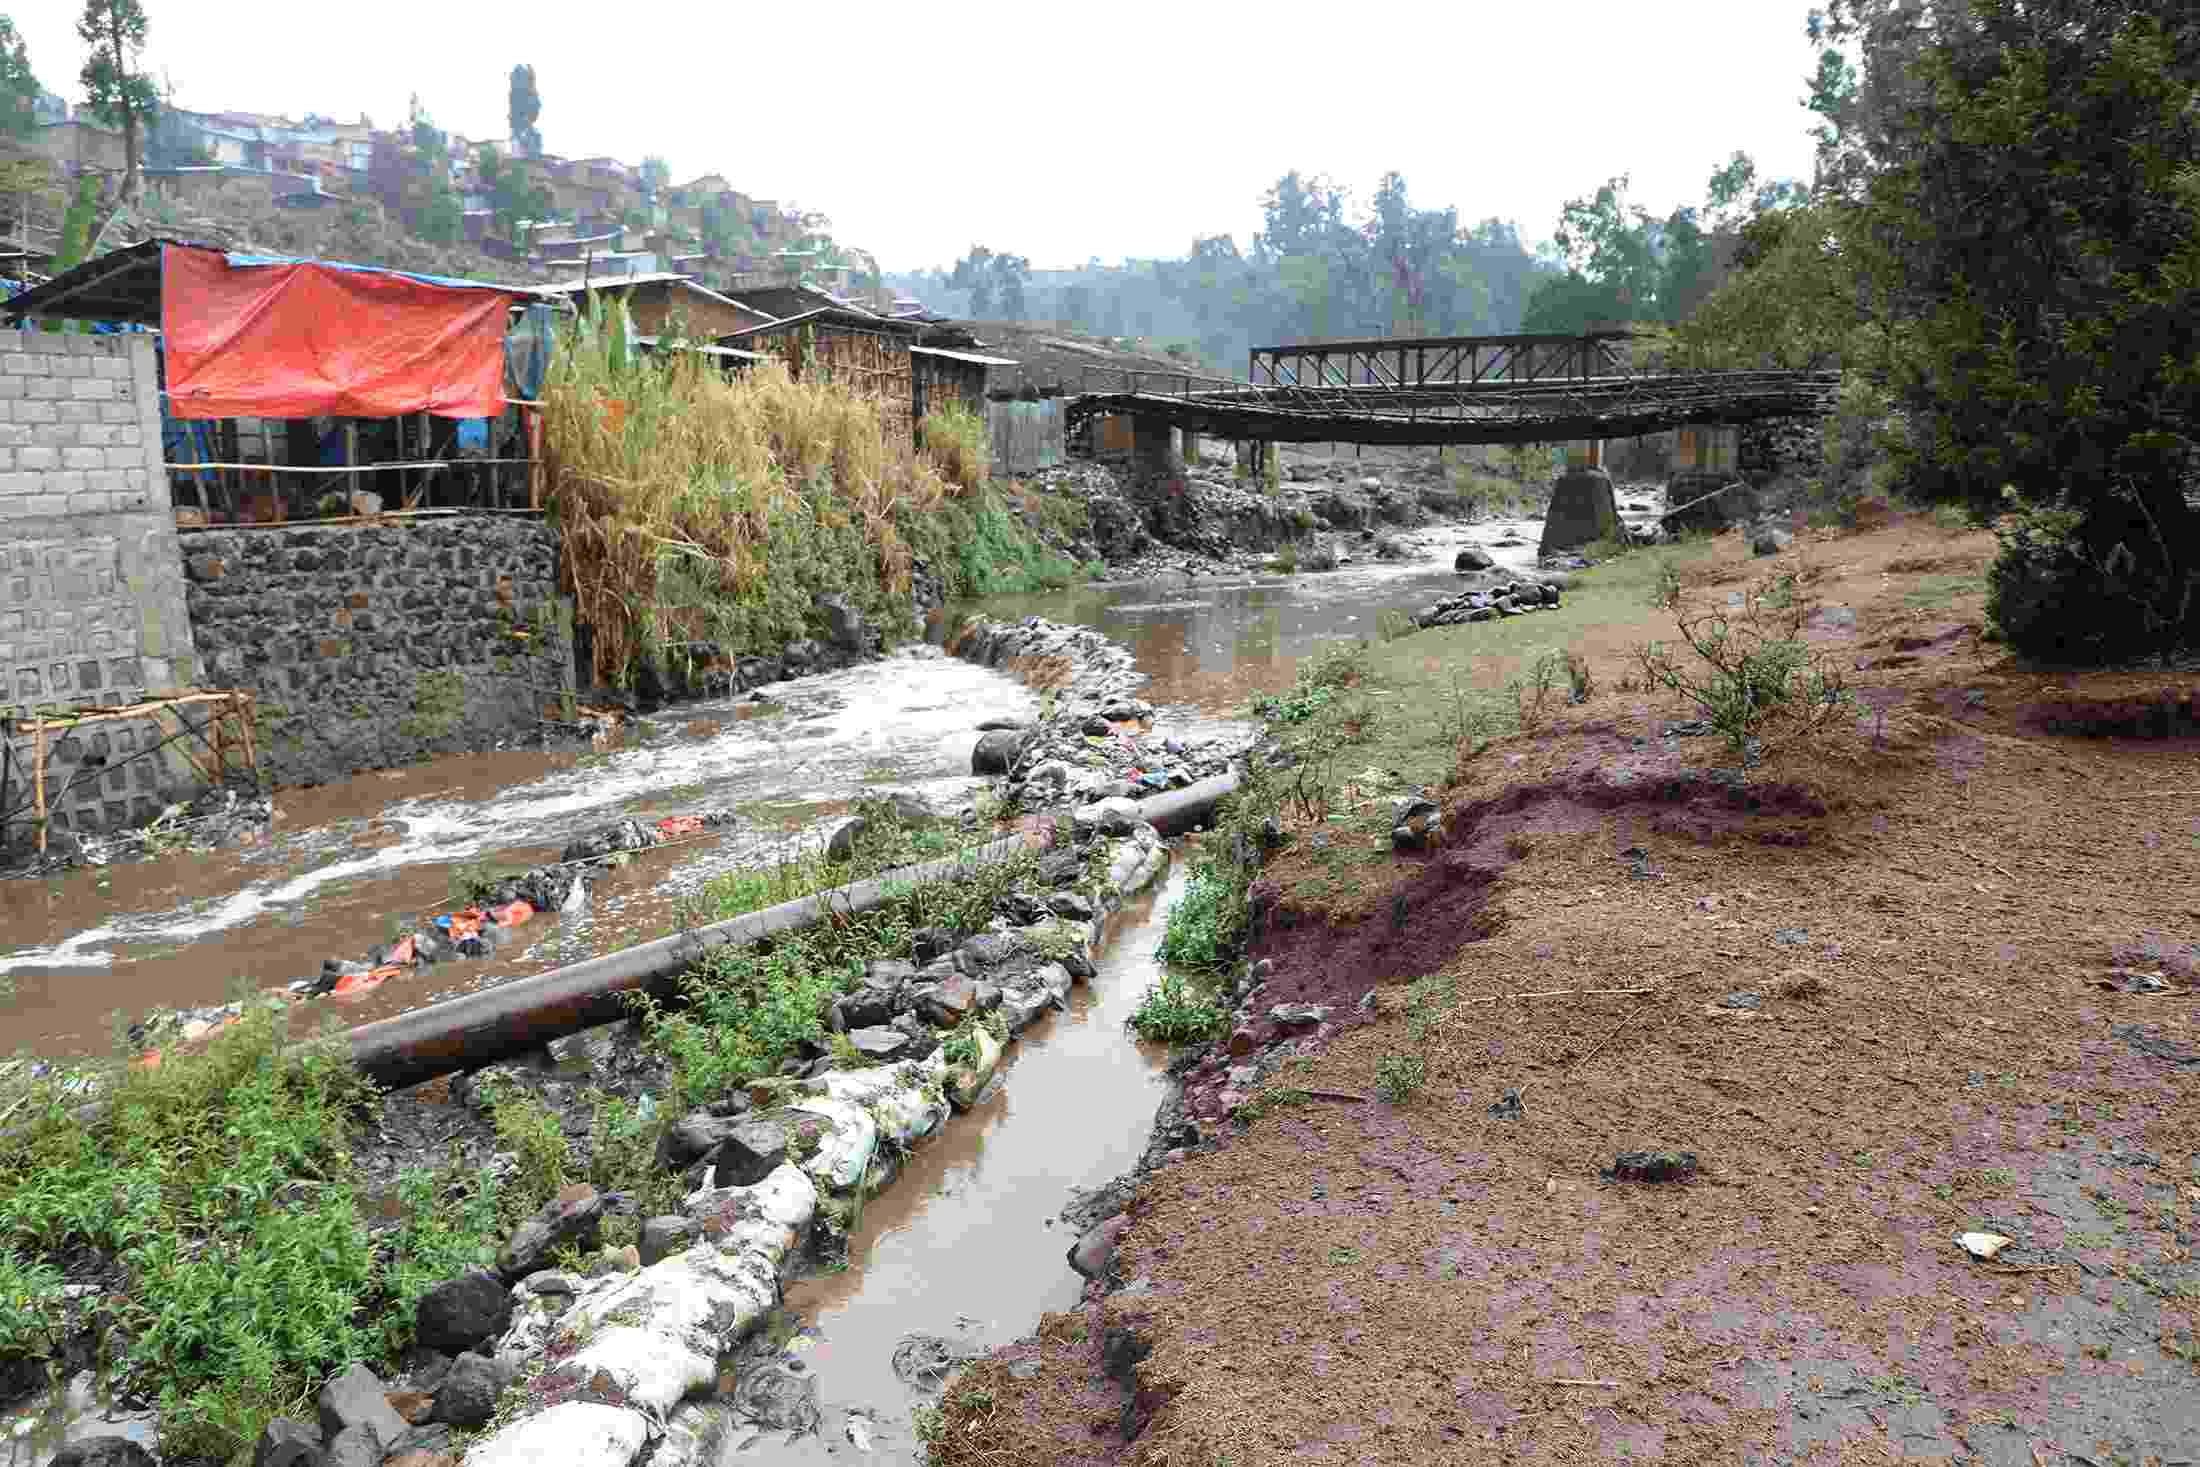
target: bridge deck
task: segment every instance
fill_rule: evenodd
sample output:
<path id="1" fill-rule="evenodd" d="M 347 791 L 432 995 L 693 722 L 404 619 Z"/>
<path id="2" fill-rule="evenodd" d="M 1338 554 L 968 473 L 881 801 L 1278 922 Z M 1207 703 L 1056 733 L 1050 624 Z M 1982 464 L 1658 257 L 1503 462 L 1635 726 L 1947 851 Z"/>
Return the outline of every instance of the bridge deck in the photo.
<path id="1" fill-rule="evenodd" d="M 1070 399 L 1068 414 L 1071 425 L 1094 416 L 1120 414 L 1159 420 L 1198 433 L 1235 440 L 1420 445 L 1544 442 L 1631 437 L 1686 425 L 1730 424 L 1828 412 L 1840 381 L 1839 373 L 1752 371 L 1653 373 L 1515 381 L 1459 379 L 1304 386 L 1206 385 L 1194 390 L 1186 377 L 1181 391 L 1158 390 L 1138 381 L 1117 392 L 1089 392 Z"/>

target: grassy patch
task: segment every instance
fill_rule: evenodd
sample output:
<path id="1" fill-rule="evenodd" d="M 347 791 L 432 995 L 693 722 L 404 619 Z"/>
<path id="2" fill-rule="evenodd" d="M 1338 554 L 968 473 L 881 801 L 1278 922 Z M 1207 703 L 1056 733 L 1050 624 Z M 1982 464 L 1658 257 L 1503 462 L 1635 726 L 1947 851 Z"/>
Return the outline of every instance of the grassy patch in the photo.
<path id="1" fill-rule="evenodd" d="M 1235 952 L 1242 926 L 1242 894 L 1236 891 L 1225 873 L 1212 862 L 1203 861 L 1194 866 L 1183 891 L 1170 910 L 1158 955 L 1166 964 L 1211 970 L 1227 962 Z"/>
<path id="2" fill-rule="evenodd" d="M 1922 610 L 1936 610 L 1946 608 L 1959 599 L 1971 596 L 1983 596 L 1987 590 L 1987 579 L 1981 574 L 1928 574 L 1920 577 L 1916 584 L 1906 590 L 1902 599 L 1907 607 Z"/>
<path id="3" fill-rule="evenodd" d="M 1143 1038 L 1159 1042 L 1190 1043 L 1215 1037 L 1228 1027 L 1231 1012 L 1215 993 L 1185 975 L 1167 969 L 1147 992 L 1129 1022 Z"/>
<path id="4" fill-rule="evenodd" d="M 78 1124 L 58 1087 L 32 1093 L 42 1112 L 0 1150 L 0 1229 L 15 1280 L 40 1289 L 52 1279 L 38 1262 L 84 1247 L 118 1258 L 130 1273 L 120 1364 L 135 1388 L 158 1402 L 172 1454 L 226 1456 L 248 1441 L 270 1415 L 299 1412 L 322 1376 L 346 1362 L 383 1353 L 384 1325 L 419 1272 L 404 1265 L 441 1245 L 418 1235 L 395 1269 L 372 1248 L 343 1144 L 351 1110 L 372 1093 L 334 1048 L 283 1043 L 279 1016 L 262 1007 L 213 1042 L 203 1054 L 121 1074 L 111 1089 L 108 1111 L 92 1125 Z M 18 1317 L 10 1325 L 21 1335 L 52 1325 Z"/>

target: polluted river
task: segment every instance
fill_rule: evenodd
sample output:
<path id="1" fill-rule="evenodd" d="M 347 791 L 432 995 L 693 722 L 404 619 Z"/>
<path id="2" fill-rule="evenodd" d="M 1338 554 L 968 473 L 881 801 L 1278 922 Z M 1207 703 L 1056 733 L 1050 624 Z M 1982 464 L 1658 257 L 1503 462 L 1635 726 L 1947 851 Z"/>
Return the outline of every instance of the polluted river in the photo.
<path id="1" fill-rule="evenodd" d="M 852 669 L 776 685 L 755 696 L 684 704 L 632 723 L 612 746 L 585 752 L 518 751 L 458 757 L 277 795 L 279 817 L 265 841 L 239 849 L 128 860 L 47 880 L 0 881 L 0 1043 L 52 1057 L 110 1052 L 120 1016 L 209 1005 L 315 973 L 326 957 L 353 957 L 431 912 L 449 911 L 468 872 L 554 863 L 568 842 L 611 821 L 732 811 L 726 825 L 643 852 L 572 910 L 545 914 L 487 960 L 418 971 L 336 1011 L 344 1024 L 362 1022 L 653 939 L 674 928 L 686 892 L 815 834 L 869 785 L 917 791 L 943 807 L 969 803 L 987 782 L 969 774 L 979 723 L 1032 717 L 1040 698 L 1015 679 L 920 645 Z M 927 1397 L 894 1374 L 895 1343 L 917 1332 L 975 1351 L 1028 1334 L 1042 1312 L 1070 1307 L 1082 1290 L 1063 1258 L 1075 1236 L 1056 1219 L 1073 1191 L 1106 1183 L 1136 1163 L 1165 1085 L 1165 1050 L 1133 1042 L 1124 1024 L 1155 977 L 1164 915 L 1186 876 L 1182 865 L 1107 922 L 1095 977 L 1020 1037 L 978 1103 L 913 1152 L 901 1179 L 869 1203 L 851 1237 L 847 1268 L 788 1286 L 786 1350 L 817 1376 L 826 1429 L 771 1455 L 771 1461 L 850 1461 L 849 1412 L 872 1424 L 869 1461 L 915 1461 L 913 1412 Z M 1001 620 L 1033 616 L 1098 630 L 1133 653 L 1159 731 L 1192 739 L 1243 735 L 1248 698 L 1288 686 L 1298 660 L 1326 641 L 1373 636 L 1381 611 L 1425 605 L 1458 588 L 1453 552 L 1478 543 L 1509 570 L 1533 565 L 1535 521 L 1435 527 L 1405 537 L 1414 558 L 1297 577 L 1241 572 L 1095 584 L 972 607 Z"/>

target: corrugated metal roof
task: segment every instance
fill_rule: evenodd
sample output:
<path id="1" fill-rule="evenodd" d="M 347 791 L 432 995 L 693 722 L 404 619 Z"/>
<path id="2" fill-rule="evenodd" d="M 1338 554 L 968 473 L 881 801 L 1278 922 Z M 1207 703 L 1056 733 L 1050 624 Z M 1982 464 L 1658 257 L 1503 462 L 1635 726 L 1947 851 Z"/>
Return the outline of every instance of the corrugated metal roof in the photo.
<path id="1" fill-rule="evenodd" d="M 661 282 L 675 282 L 683 285 L 689 290 L 717 303 L 740 309 L 769 322 L 773 319 L 769 314 L 757 308 L 725 296 L 694 281 L 692 277 L 676 272 L 655 272 L 631 275 L 607 275 L 540 287 L 546 293 L 572 295 L 587 290 L 614 290 Z"/>
<path id="2" fill-rule="evenodd" d="M 1014 366 L 1020 364 L 1014 360 L 937 348 L 911 346 L 912 353 L 946 358 L 968 363 L 989 366 Z"/>
<path id="3" fill-rule="evenodd" d="M 693 351 L 707 355 L 756 362 L 767 360 L 764 354 L 726 347 L 688 343 L 676 349 Z M 656 348 L 660 343 L 662 338 L 654 336 L 636 336 L 635 341 L 644 347 Z"/>

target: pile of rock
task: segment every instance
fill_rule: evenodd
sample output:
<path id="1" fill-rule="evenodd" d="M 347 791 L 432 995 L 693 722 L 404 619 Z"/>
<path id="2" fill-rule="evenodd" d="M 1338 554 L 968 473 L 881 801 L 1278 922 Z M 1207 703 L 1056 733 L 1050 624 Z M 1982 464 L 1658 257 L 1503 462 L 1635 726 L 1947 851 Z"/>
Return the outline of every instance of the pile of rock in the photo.
<path id="1" fill-rule="evenodd" d="M 1484 621 L 1556 608 L 1561 605 L 1561 590 L 1557 584 L 1526 577 L 1497 580 L 1487 587 L 1467 590 L 1418 611 L 1413 618 L 1416 627 L 1424 628 Z"/>
<path id="2" fill-rule="evenodd" d="M 1228 771 L 1245 741 L 1213 737 L 1185 738 L 1155 729 L 1156 708 L 1132 694 L 1146 682 L 1130 653 L 1096 632 L 1032 617 L 1012 624 L 980 619 L 965 626 L 951 649 L 967 660 L 1026 673 L 1054 691 L 1054 712 L 1036 723 L 1001 720 L 982 726 L 972 759 L 973 774 L 1001 776 L 1003 793 L 1031 810 L 1092 803 L 1113 798 L 1138 799 Z"/>

